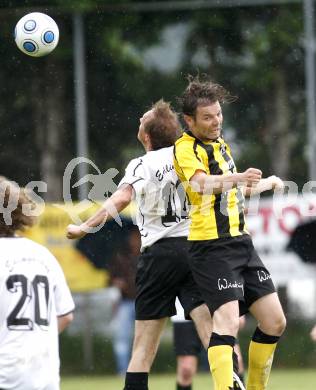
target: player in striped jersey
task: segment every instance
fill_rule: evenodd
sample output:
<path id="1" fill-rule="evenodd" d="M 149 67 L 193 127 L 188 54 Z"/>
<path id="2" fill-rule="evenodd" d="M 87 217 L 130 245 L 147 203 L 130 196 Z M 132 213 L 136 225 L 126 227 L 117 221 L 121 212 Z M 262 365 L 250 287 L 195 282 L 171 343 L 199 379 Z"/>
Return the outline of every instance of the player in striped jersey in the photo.
<path id="1" fill-rule="evenodd" d="M 1 250 L 0 273 L 0 389 L 29 390 L 59 390 L 59 360 L 58 333 L 65 329 L 72 320 L 73 316 L 74 304 L 62 270 L 54 256 L 44 247 L 26 238 L 18 236 L 15 232 L 33 224 L 34 219 L 23 212 L 30 206 L 35 206 L 17 184 L 0 177 L 0 195 L 2 211 L 0 215 L 0 246 Z M 12 209 L 11 215 L 6 214 Z"/>
<path id="2" fill-rule="evenodd" d="M 67 234 L 68 238 L 80 238 L 92 227 L 97 226 L 110 217 L 113 210 L 120 212 L 135 199 L 137 210 L 136 221 L 141 234 L 141 255 L 138 262 L 136 281 L 137 293 L 135 307 L 136 317 L 134 342 L 132 356 L 125 379 L 125 390 L 148 390 L 148 374 L 157 351 L 161 334 L 167 319 L 176 313 L 175 300 L 178 297 L 184 309 L 186 317 L 191 317 L 194 321 L 203 345 L 207 348 L 212 322 L 210 314 L 193 279 L 188 262 L 188 245 L 187 236 L 189 224 L 185 192 L 180 184 L 173 165 L 173 144 L 180 135 L 180 127 L 176 113 L 172 111 L 168 103 L 159 100 L 140 120 L 138 138 L 144 147 L 146 154 L 131 161 L 128 165 L 116 192 L 108 199 L 97 213 L 80 226 L 70 225 Z"/>
<path id="3" fill-rule="evenodd" d="M 261 170 L 250 168 L 238 174 L 229 146 L 221 136 L 223 118 L 221 104 L 229 99 L 229 94 L 220 85 L 207 81 L 202 82 L 197 79 L 191 79 L 181 99 L 182 111 L 188 129 L 176 143 L 174 154 L 175 158 L 174 162 L 178 176 L 185 186 L 191 205 L 190 217 L 191 221 L 189 240 L 191 244 L 190 251 L 190 264 L 196 281 L 213 317 L 213 332 L 210 339 L 208 355 L 216 390 L 227 390 L 233 388 L 233 372 L 232 353 L 238 329 L 238 316 L 248 310 L 259 322 L 249 347 L 249 368 L 247 390 L 262 390 L 266 389 L 275 349 L 278 341 L 285 328 L 286 322 L 281 305 L 270 276 L 255 250 L 245 224 L 243 191 L 259 191 L 283 186 L 279 178 L 273 177 L 261 179 Z"/>

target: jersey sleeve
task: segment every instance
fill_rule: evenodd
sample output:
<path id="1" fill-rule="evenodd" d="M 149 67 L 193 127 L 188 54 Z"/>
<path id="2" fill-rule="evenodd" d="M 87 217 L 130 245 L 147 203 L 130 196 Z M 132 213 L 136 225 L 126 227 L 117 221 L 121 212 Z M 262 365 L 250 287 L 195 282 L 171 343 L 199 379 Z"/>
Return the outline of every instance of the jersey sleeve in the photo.
<path id="1" fill-rule="evenodd" d="M 175 146 L 174 153 L 175 161 L 184 177 L 186 181 L 190 181 L 190 180 L 199 169 L 207 173 L 207 168 L 205 164 L 205 159 L 200 149 L 198 148 L 194 149 L 193 145 L 190 143 L 184 143 L 184 142 Z"/>
<path id="2" fill-rule="evenodd" d="M 137 194 L 143 191 L 143 189 L 145 185 L 146 180 L 145 179 L 145 175 L 144 166 L 142 158 L 139 158 L 131 160 L 127 167 L 126 167 L 124 176 L 120 182 L 118 186 L 119 187 L 124 184 L 128 184 L 132 185 L 136 193 Z"/>
<path id="3" fill-rule="evenodd" d="M 68 314 L 74 310 L 75 306 L 70 290 L 68 286 L 63 272 L 61 267 L 58 262 L 52 254 L 52 261 L 54 262 L 55 284 L 54 289 L 54 293 L 56 312 L 57 316 L 62 316 Z"/>

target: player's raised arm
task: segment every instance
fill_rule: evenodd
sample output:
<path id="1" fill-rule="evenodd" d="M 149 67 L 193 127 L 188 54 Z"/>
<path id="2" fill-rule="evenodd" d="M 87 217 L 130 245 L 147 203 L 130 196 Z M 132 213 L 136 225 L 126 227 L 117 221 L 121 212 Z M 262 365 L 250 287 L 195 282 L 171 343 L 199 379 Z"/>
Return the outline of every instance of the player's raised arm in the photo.
<path id="1" fill-rule="evenodd" d="M 272 190 L 280 191 L 284 189 L 284 182 L 278 177 L 274 175 L 273 175 L 266 178 L 262 179 L 254 186 L 247 186 L 247 185 L 243 187 L 243 194 L 250 197 L 251 196 L 259 194 L 266 191 Z"/>
<path id="2" fill-rule="evenodd" d="M 221 175 L 208 175 L 204 172 L 199 170 L 194 174 L 190 180 L 193 190 L 201 194 L 218 194 L 229 190 L 236 186 L 241 184 L 250 189 L 255 186 L 260 182 L 262 173 L 259 169 L 253 168 L 248 168 L 247 170 L 241 173 L 236 173 Z"/>
<path id="3" fill-rule="evenodd" d="M 129 205 L 133 197 L 133 187 L 128 184 L 124 184 L 119 187 L 111 197 L 106 200 L 101 208 L 92 216 L 86 221 L 80 225 L 76 225 L 70 224 L 67 228 L 67 238 L 71 239 L 75 239 L 80 238 L 86 235 L 93 228 L 99 226 L 104 223 L 113 216 L 113 212 L 117 214 L 119 213 Z"/>

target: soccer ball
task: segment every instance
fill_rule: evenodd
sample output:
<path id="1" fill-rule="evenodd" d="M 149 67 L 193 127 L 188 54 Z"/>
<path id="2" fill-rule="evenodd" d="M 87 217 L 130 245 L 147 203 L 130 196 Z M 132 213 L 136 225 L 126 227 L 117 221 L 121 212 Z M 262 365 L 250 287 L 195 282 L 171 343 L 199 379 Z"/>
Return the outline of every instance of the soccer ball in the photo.
<path id="1" fill-rule="evenodd" d="M 59 30 L 57 24 L 52 18 L 45 14 L 37 12 L 33 12 L 26 15 L 19 20 L 15 28 L 15 41 L 19 49 L 24 53 L 30 56 L 37 57 L 45 56 L 55 49 L 58 43 L 59 37 Z"/>

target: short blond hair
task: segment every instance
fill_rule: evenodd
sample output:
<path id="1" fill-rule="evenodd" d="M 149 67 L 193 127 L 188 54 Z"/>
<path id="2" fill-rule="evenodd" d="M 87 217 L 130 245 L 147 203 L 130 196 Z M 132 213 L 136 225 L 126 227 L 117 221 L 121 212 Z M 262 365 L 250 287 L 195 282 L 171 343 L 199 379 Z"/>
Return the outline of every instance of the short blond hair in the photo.
<path id="1" fill-rule="evenodd" d="M 170 103 L 166 102 L 162 99 L 153 104 L 151 108 L 152 114 L 151 118 L 145 123 L 144 128 L 145 132 L 150 136 L 151 145 L 153 150 L 158 150 L 162 148 L 172 146 L 182 133 L 180 124 L 176 113 L 171 107 Z"/>

